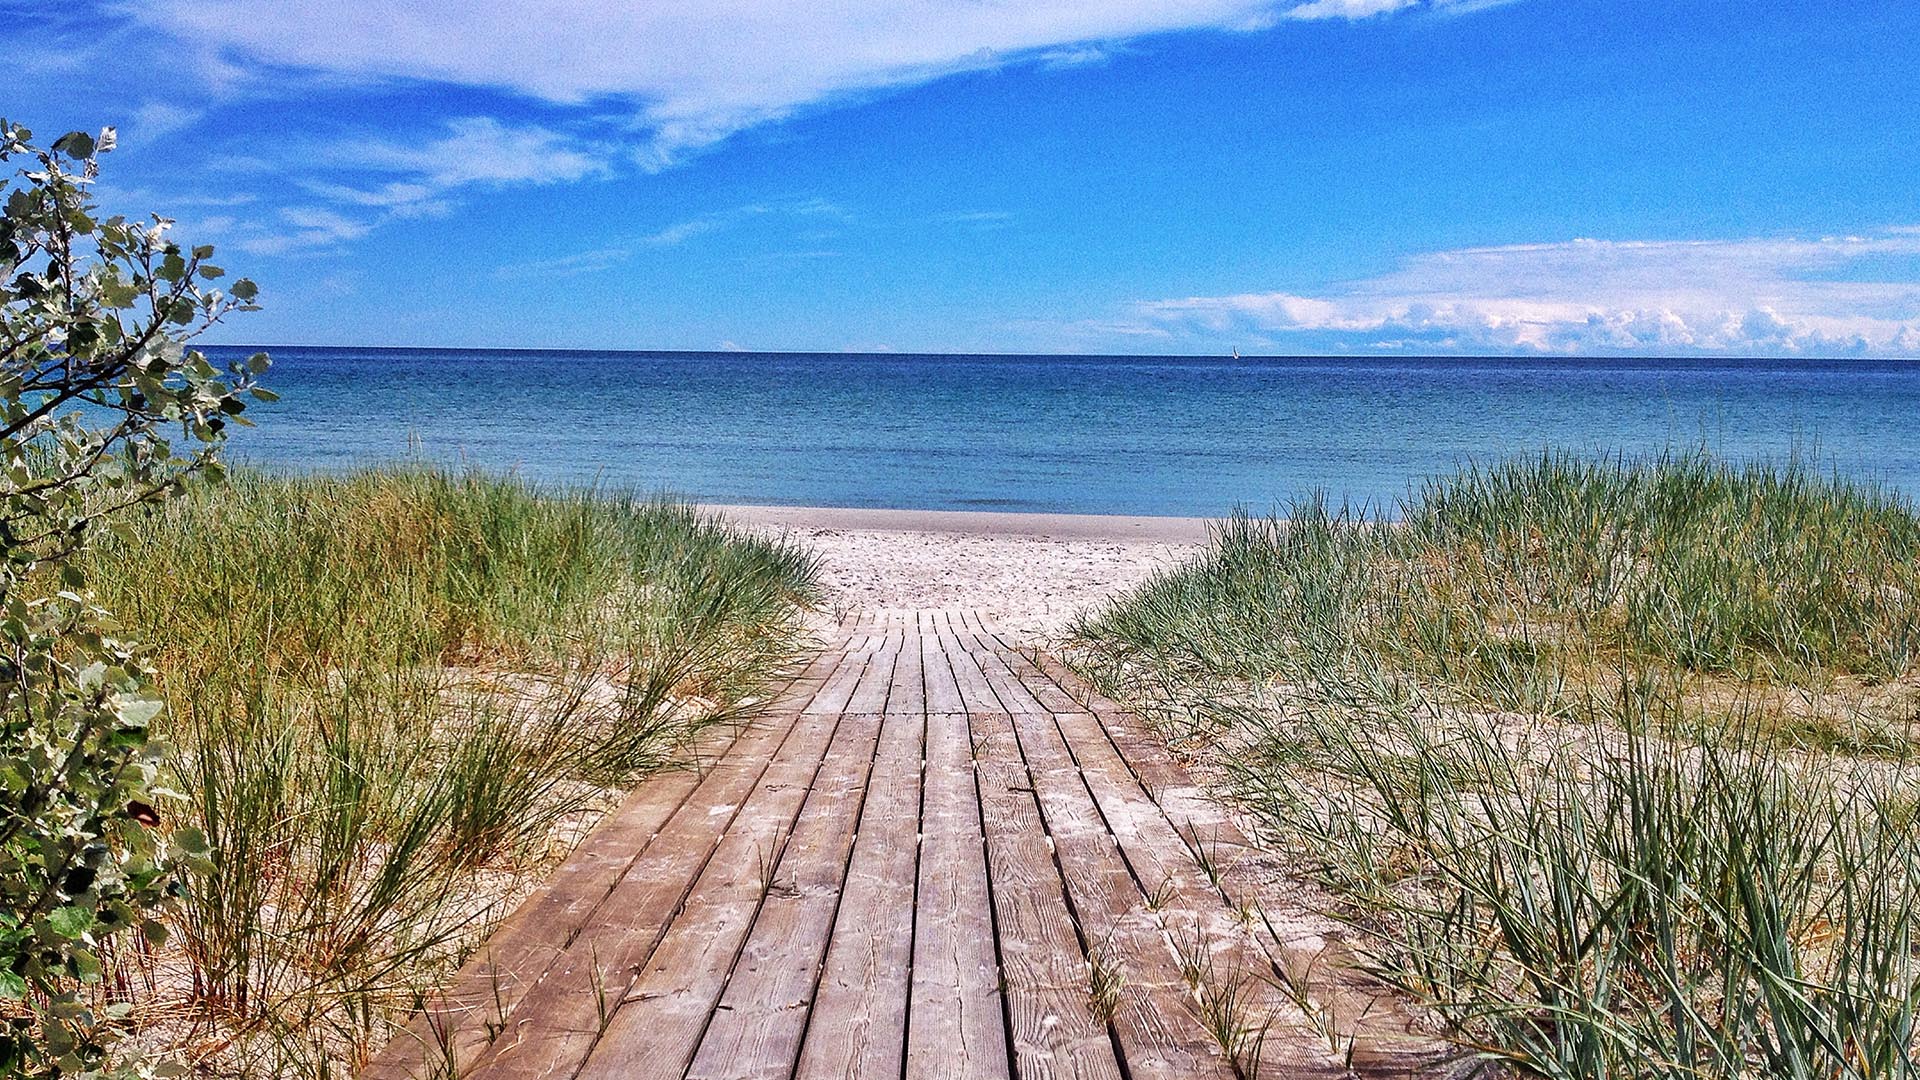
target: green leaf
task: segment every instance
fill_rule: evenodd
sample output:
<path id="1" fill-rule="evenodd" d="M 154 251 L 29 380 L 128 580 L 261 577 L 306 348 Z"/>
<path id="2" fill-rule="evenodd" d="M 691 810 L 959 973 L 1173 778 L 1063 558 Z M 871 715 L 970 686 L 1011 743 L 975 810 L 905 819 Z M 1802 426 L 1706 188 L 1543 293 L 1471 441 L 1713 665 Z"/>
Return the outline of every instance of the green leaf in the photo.
<path id="1" fill-rule="evenodd" d="M 54 910 L 47 915 L 46 922 L 49 929 L 58 936 L 72 940 L 78 940 L 91 929 L 95 920 L 92 912 L 84 908 L 72 906 L 65 906 Z"/>
<path id="2" fill-rule="evenodd" d="M 96 146 L 94 138 L 88 133 L 80 131 L 73 131 L 62 136 L 53 143 L 51 149 L 57 153 L 62 153 L 75 159 L 85 159 L 94 156 Z"/>
<path id="3" fill-rule="evenodd" d="M 23 977 L 13 972 L 5 970 L 0 970 L 0 1000 L 21 1000 L 25 998 L 27 989 L 27 983 Z"/>
<path id="4" fill-rule="evenodd" d="M 142 727 L 148 724 L 164 710 L 164 702 L 158 699 L 126 698 L 122 697 L 116 703 L 115 710 L 122 722 L 130 726 Z"/>

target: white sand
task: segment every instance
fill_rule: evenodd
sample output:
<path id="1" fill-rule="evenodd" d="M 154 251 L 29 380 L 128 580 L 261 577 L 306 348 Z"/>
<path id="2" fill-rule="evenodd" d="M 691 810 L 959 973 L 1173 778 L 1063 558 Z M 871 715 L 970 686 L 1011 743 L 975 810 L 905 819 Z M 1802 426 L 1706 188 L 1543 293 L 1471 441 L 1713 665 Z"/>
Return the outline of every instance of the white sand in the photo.
<path id="1" fill-rule="evenodd" d="M 1040 514 L 724 506 L 711 508 L 743 526 L 799 539 L 821 556 L 832 601 L 842 611 L 873 607 L 970 607 L 1020 642 L 1045 643 L 1059 636 L 1073 616 L 1141 583 L 1155 572 L 1200 552 L 1207 538 L 1208 523 L 1202 519 Z"/>

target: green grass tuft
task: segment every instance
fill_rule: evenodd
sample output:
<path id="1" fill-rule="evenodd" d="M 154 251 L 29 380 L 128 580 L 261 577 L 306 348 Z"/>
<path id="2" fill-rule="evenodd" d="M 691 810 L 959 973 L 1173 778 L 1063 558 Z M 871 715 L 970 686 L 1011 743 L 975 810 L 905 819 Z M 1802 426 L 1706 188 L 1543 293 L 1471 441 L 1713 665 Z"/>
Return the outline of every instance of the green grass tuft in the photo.
<path id="1" fill-rule="evenodd" d="M 1920 776 L 1912 768 L 1920 706 L 1920 519 L 1902 497 L 1821 475 L 1802 463 L 1738 467 L 1695 453 L 1633 463 L 1550 454 L 1434 480 L 1412 493 L 1391 522 L 1304 501 L 1283 521 L 1239 518 L 1223 525 L 1206 554 L 1079 623 L 1076 662 L 1097 681 L 1218 761 L 1269 834 L 1332 891 L 1337 913 L 1365 930 L 1377 972 L 1424 1000 L 1464 1045 L 1543 1077 L 1911 1076 L 1920 981 L 1914 935 L 1920 892 Z"/>
<path id="2" fill-rule="evenodd" d="M 200 826 L 216 848 L 213 873 L 195 881 L 179 915 L 178 953 L 127 959 L 131 980 L 145 982 L 151 1034 L 200 1048 L 228 1074 L 321 1076 L 355 1066 L 577 837 L 582 824 L 642 773 L 666 764 L 700 727 L 741 715 L 803 644 L 802 609 L 817 599 L 815 563 L 798 548 L 725 529 L 687 506 L 606 492 L 544 491 L 513 479 L 411 468 L 330 476 L 277 477 L 247 473 L 169 504 L 93 552 L 89 578 L 134 639 L 151 643 L 168 702 L 171 784 L 183 797 L 161 811 L 170 826 Z"/>

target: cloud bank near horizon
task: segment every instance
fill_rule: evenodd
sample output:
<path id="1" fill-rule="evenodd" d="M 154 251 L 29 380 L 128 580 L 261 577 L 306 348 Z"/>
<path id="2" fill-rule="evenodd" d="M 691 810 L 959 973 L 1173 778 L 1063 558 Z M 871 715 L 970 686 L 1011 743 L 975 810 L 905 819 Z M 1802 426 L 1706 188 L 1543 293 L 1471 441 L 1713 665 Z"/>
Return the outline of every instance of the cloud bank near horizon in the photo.
<path id="1" fill-rule="evenodd" d="M 1890 227 L 1860 236 L 1644 241 L 1580 240 L 1461 249 L 1415 255 L 1388 273 L 1310 293 L 1261 292 L 1151 300 L 1133 304 L 1125 330 L 1164 338 L 1245 339 L 1276 347 L 1311 336 L 1335 340 L 1354 350 L 1528 353 L 1750 353 L 1776 355 L 1920 355 L 1920 227 Z"/>

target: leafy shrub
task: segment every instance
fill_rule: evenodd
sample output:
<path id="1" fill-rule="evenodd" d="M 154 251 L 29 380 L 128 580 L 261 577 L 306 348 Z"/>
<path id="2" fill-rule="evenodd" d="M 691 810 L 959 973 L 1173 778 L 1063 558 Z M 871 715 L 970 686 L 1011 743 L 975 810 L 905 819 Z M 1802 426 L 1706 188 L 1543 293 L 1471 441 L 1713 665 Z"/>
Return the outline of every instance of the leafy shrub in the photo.
<path id="1" fill-rule="evenodd" d="M 141 650 L 113 635 L 107 613 L 90 597 L 80 559 L 101 527 L 126 527 L 126 510 L 175 496 L 192 475 L 219 473 L 218 454 L 228 423 L 239 422 L 248 398 L 271 396 L 255 384 L 266 357 L 222 374 L 184 344 L 230 312 L 251 309 L 256 287 L 244 279 L 219 292 L 210 248 L 184 249 L 167 238 L 168 221 L 101 218 L 89 193 L 99 154 L 112 148 L 113 132 L 67 134 L 42 150 L 25 128 L 0 121 L 0 161 L 26 161 L 8 180 L 0 226 L 0 794 L 0 1073 L 33 1077 L 92 1075 L 103 1068 L 127 1003 L 107 1002 L 97 990 L 109 952 L 163 941 L 167 928 L 155 916 L 179 897 L 182 873 L 206 862 L 205 838 L 187 828 L 162 841 L 154 826 L 176 809 L 154 783 L 163 750 L 148 734 L 162 708 Z"/>

